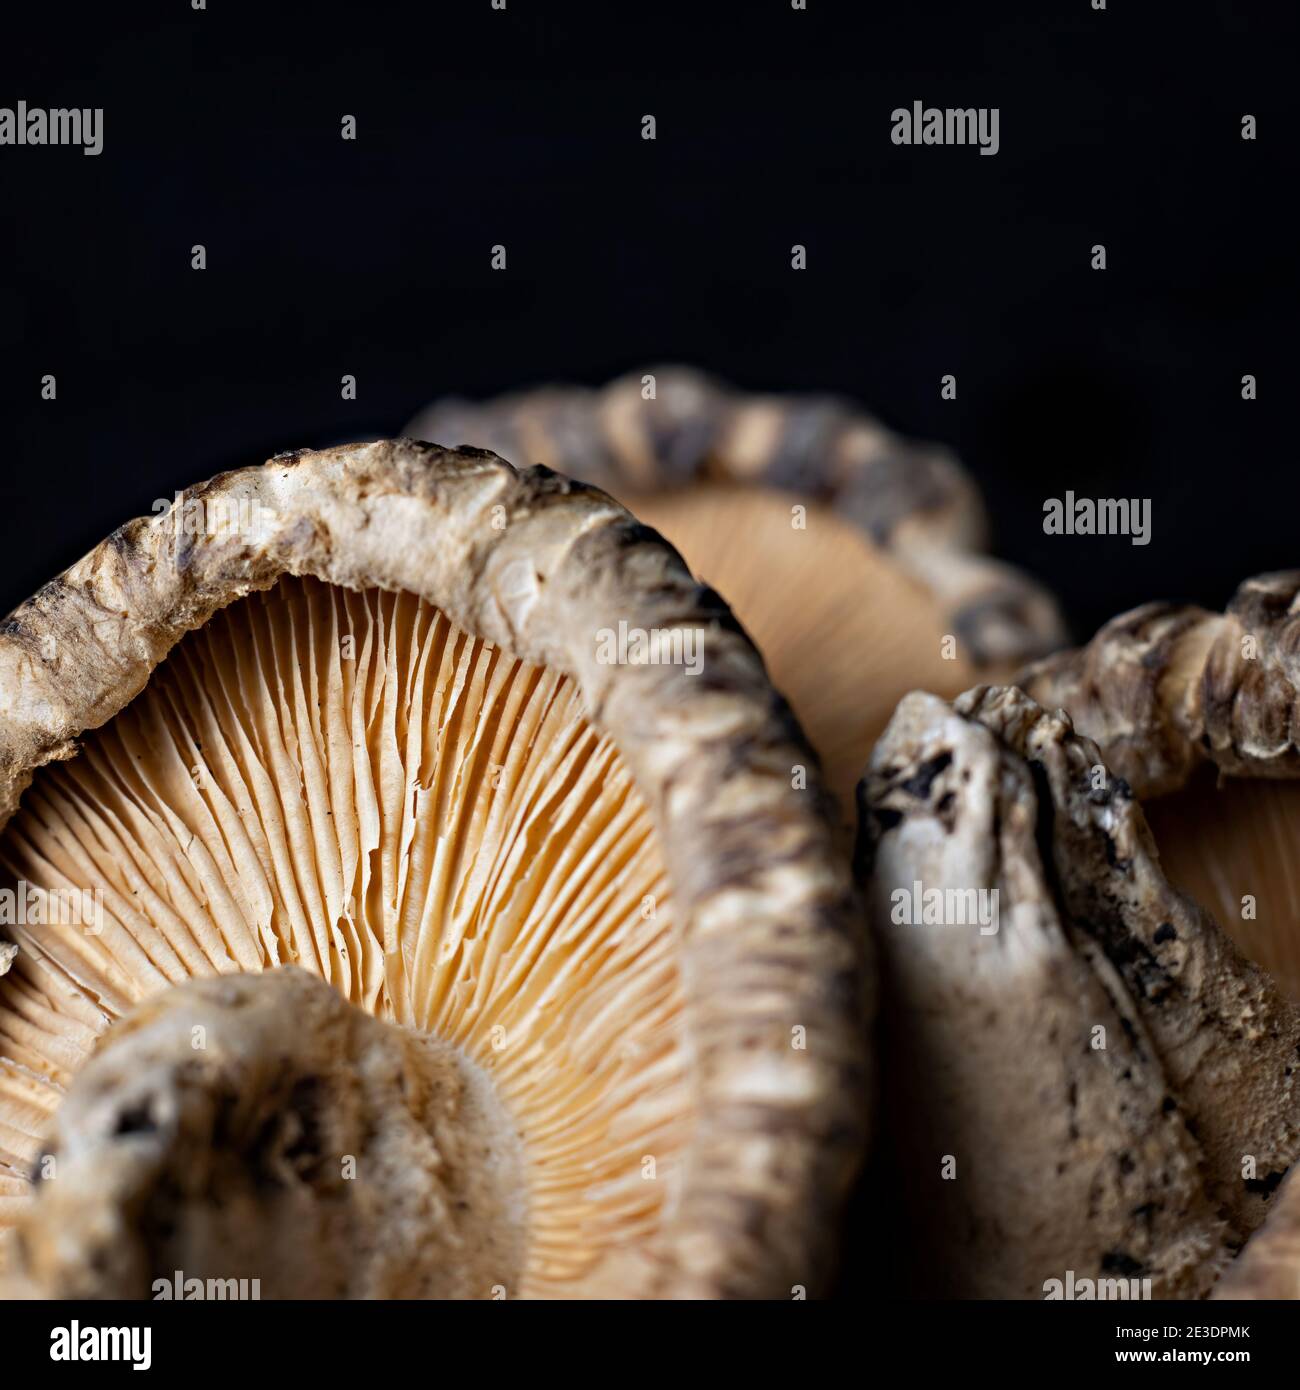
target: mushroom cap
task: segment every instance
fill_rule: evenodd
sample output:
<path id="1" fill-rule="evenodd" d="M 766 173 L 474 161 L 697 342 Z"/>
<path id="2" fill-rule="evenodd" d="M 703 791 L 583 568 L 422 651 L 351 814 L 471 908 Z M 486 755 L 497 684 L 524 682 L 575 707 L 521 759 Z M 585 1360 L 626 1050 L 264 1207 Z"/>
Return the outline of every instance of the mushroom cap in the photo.
<path id="1" fill-rule="evenodd" d="M 1107 763 L 1142 799 L 1170 879 L 1206 907 L 1251 957 L 1272 971 L 1291 997 L 1300 999 L 1300 934 L 1295 929 L 1300 880 L 1294 849 L 1300 834 L 1300 570 L 1260 575 L 1241 584 L 1223 614 L 1161 602 L 1144 605 L 1107 622 L 1086 645 L 1039 660 L 1022 671 L 1016 682 L 1045 707 L 1067 709 L 1076 727 L 1097 742 Z"/>
<path id="2" fill-rule="evenodd" d="M 1300 778 L 1300 570 L 1262 575 L 1243 582 L 1222 615 L 1188 605 L 1149 603 L 1110 620 L 1084 647 L 1055 653 L 1027 666 L 1016 682 L 1044 706 L 1066 708 L 1081 731 L 1098 743 L 1115 771 L 1126 779 L 1140 797 L 1157 796 L 1183 787 L 1196 769 L 1207 762 L 1229 776 L 1283 779 Z"/>
<path id="3" fill-rule="evenodd" d="M 1296 1104 L 1300 1012 L 1199 907 L 1169 884 L 1139 802 L 1065 712 L 1045 710 L 1017 688 L 975 688 L 952 704 L 919 693 L 904 700 L 874 753 L 863 786 L 860 862 L 881 961 L 887 1128 L 913 1191 L 911 1235 L 927 1280 L 962 1296 L 1042 1298 L 1053 1279 L 1148 1279 L 1154 1297 L 1199 1297 L 1208 1291 L 1268 1212 L 1276 1186 L 1300 1154 L 1300 1112 Z M 940 1176 L 940 1156 L 951 1155 L 956 1171 Z M 992 907 L 978 918 L 968 908 L 978 900 Z"/>
<path id="4" fill-rule="evenodd" d="M 1144 801 L 1165 873 L 1184 892 L 1208 908 L 1251 958 L 1264 965 L 1292 1003 L 1300 996 L 1300 936 L 1296 931 L 1297 877 L 1295 848 L 1300 830 L 1300 570 L 1264 574 L 1243 582 L 1221 615 L 1191 605 L 1146 604 L 1110 621 L 1084 646 L 1029 665 L 1018 681 L 1037 701 L 1064 709 Z M 1294 1298 L 1300 1295 L 1300 1192 L 1294 1167 L 1300 1112 L 1288 1086 L 1284 1108 L 1271 1127 L 1288 1145 L 1283 1161 L 1266 1165 L 1254 1182 L 1269 1203 L 1269 1215 L 1213 1289 L 1214 1298 Z M 1216 1126 L 1234 1118 L 1239 1096 L 1224 1094 L 1211 1118 Z M 1265 1074 L 1261 1060 L 1252 1057 L 1246 1080 L 1254 1087 Z M 1256 1024 L 1242 1033 L 1255 1046 L 1260 1030 Z M 1252 1146 L 1234 1135 L 1244 1157 Z M 1216 988 L 1231 988 L 1231 974 Z"/>
<path id="5" fill-rule="evenodd" d="M 39 767 L 78 755 L 78 739 L 127 708 L 179 640 L 231 603 L 295 575 L 350 591 L 412 594 L 472 639 L 573 682 L 585 719 L 622 757 L 653 820 L 673 898 L 672 942 L 680 974 L 691 1113 L 678 1190 L 656 1228 L 609 1254 L 573 1291 L 608 1296 L 789 1296 L 792 1285 L 816 1287 L 829 1274 L 835 1219 L 860 1155 L 865 1123 L 865 1022 L 871 1000 L 853 890 L 814 759 L 786 705 L 770 687 L 757 652 L 716 594 L 696 583 L 677 554 L 606 495 L 539 467 L 520 472 L 487 452 L 396 440 L 286 455 L 187 490 L 170 513 L 132 521 L 10 615 L 0 634 L 0 825 L 10 820 Z M 599 635 L 620 627 L 697 634 L 699 675 L 678 664 L 602 660 Z M 0 987 L 0 1128 L 29 1102 L 2 1019 L 12 973 Z M 176 520 L 195 504 L 217 523 L 195 531 Z M 4 1192 L 14 1194 L 19 1180 L 9 1165 Z"/>
<path id="6" fill-rule="evenodd" d="M 953 696 L 976 681 L 1010 677 L 1017 664 L 1062 645 L 1065 627 L 1051 598 L 1027 577 L 981 553 L 988 531 L 979 492 L 948 449 L 903 439 L 851 404 L 832 396 L 743 394 L 691 368 L 662 366 L 620 378 L 598 390 L 563 386 L 543 387 L 476 404 L 452 399 L 433 403 L 407 427 L 419 437 L 488 447 L 517 463 L 551 463 L 612 493 L 677 545 L 695 572 L 722 590 L 758 645 L 825 765 L 828 783 L 848 808 L 862 762 L 900 697 L 918 687 Z"/>

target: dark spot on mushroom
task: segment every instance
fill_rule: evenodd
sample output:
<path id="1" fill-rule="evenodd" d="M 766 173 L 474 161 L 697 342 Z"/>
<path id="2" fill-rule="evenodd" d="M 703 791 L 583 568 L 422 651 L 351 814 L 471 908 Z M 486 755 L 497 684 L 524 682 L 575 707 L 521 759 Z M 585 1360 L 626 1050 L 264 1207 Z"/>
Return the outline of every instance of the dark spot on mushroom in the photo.
<path id="1" fill-rule="evenodd" d="M 1104 917 L 1096 922 L 1080 923 L 1084 930 L 1100 943 L 1110 961 L 1122 972 L 1126 981 L 1142 1000 L 1158 1005 L 1164 1003 L 1177 989 L 1176 981 L 1169 971 L 1143 942 L 1131 934 L 1122 918 L 1111 920 Z M 1131 1031 L 1131 1025 L 1125 1020 L 1126 1031 Z"/>
<path id="2" fill-rule="evenodd" d="M 1266 1198 L 1270 1197 L 1280 1184 L 1286 1174 L 1286 1169 L 1279 1171 L 1270 1171 L 1264 1178 L 1244 1180 L 1244 1185 L 1248 1191 Z"/>
<path id="3" fill-rule="evenodd" d="M 140 1101 L 119 1113 L 113 1132 L 115 1136 L 151 1133 L 156 1131 L 157 1125 L 153 1115 L 151 1097 L 146 1097 Z"/>
<path id="4" fill-rule="evenodd" d="M 952 763 L 952 753 L 948 749 L 923 762 L 912 776 L 900 784 L 901 790 L 921 800 L 928 799 L 934 780 Z"/>
<path id="5" fill-rule="evenodd" d="M 323 1141 L 321 1116 L 327 1103 L 326 1089 L 320 1077 L 308 1076 L 296 1080 L 292 1086 L 287 1108 L 288 1114 L 296 1124 L 297 1132 L 285 1148 L 283 1155 L 303 1178 L 310 1181 L 318 1174 L 323 1158 Z"/>

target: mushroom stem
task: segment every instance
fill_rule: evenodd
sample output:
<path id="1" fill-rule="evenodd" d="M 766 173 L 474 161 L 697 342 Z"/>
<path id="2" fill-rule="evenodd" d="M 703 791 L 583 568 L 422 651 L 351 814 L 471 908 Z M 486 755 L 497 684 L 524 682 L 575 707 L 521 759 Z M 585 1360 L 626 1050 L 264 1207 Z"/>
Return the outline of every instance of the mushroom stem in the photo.
<path id="1" fill-rule="evenodd" d="M 38 1197 L 17 1235 L 18 1275 L 27 1291 L 43 1297 L 176 1297 L 194 1281 L 257 1280 L 260 1297 L 490 1297 L 516 1289 L 522 1260 L 523 1201 L 519 1144 L 484 1075 L 448 1045 L 370 1017 L 305 971 L 288 969 L 194 981 L 156 996 L 118 1024 L 72 1086 L 57 1115 L 52 1150 L 37 1161 Z"/>

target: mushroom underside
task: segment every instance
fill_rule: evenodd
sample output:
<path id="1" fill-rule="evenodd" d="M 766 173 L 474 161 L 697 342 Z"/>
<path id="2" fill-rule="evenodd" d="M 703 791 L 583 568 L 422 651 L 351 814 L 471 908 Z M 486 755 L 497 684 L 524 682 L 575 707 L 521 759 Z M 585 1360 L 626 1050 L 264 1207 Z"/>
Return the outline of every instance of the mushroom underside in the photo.
<path id="1" fill-rule="evenodd" d="M 693 1108 L 670 888 L 653 820 L 615 745 L 591 726 L 574 682 L 459 631 L 436 607 L 406 592 L 358 591 L 286 577 L 268 591 L 236 601 L 179 643 L 136 698 L 64 762 L 40 770 L 0 841 L 0 922 L 17 950 L 0 991 L 0 1218 L 7 1224 L 67 1220 L 84 1228 L 89 1210 L 166 1213 L 171 1236 L 95 1283 L 93 1262 L 43 1264 L 28 1241 L 29 1272 L 57 1292 L 112 1293 L 180 1268 L 193 1277 L 258 1276 L 258 1259 L 277 1293 L 309 1295 L 328 1285 L 264 1246 L 222 1245 L 202 1211 L 231 1180 L 214 1160 L 209 1187 L 187 1192 L 189 1223 L 176 1216 L 172 1172 L 194 1063 L 188 1028 L 212 1025 L 214 1077 L 247 1065 L 220 1036 L 231 1015 L 214 997 L 166 993 L 192 979 L 297 966 L 331 986 L 342 1020 L 318 999 L 281 1008 L 257 985 L 235 1011 L 257 1019 L 263 1055 L 282 1055 L 283 1073 L 267 1093 L 284 1097 L 301 1081 L 311 1097 L 311 1162 L 281 1166 L 268 1233 L 282 1249 L 288 1222 L 348 1221 L 393 1189 L 393 1153 L 408 1141 L 424 1157 L 406 1167 L 442 1176 L 402 1189 L 447 1260 L 387 1260 L 331 1291 L 478 1297 L 583 1293 L 614 1252 L 649 1251 L 676 1191 Z M 108 1134 L 95 1090 L 137 1050 L 152 1078 L 153 1143 L 170 1145 L 149 1183 L 113 1184 L 113 1164 L 75 1157 L 149 1141 L 136 1128 Z M 401 1135 L 364 1146 L 348 1125 L 321 1122 L 317 1112 L 361 1054 L 375 1055 L 374 1086 L 402 1089 Z M 322 1037 L 355 1041 L 307 1048 L 300 1029 L 319 1011 Z M 221 1268 L 222 1250 L 240 1252 L 240 1269 Z"/>
<path id="2" fill-rule="evenodd" d="M 1174 885 L 1204 907 L 1232 937 L 1243 953 L 1269 972 L 1289 999 L 1300 1002 L 1300 782 L 1220 777 L 1215 768 L 1199 768 L 1183 789 L 1144 802 L 1144 809 L 1159 848 L 1162 867 Z"/>
<path id="3" fill-rule="evenodd" d="M 1010 673 L 1010 662 L 979 666 L 940 599 L 845 520 L 806 494 L 736 484 L 702 483 L 684 491 L 632 494 L 624 499 L 632 510 L 671 541 L 699 577 L 723 594 L 763 654 L 772 682 L 785 694 L 824 764 L 828 785 L 847 809 L 863 761 L 899 699 L 911 689 L 925 688 L 950 697 L 969 687 L 984 671 Z M 863 682 L 863 653 L 870 653 L 870 681 Z"/>

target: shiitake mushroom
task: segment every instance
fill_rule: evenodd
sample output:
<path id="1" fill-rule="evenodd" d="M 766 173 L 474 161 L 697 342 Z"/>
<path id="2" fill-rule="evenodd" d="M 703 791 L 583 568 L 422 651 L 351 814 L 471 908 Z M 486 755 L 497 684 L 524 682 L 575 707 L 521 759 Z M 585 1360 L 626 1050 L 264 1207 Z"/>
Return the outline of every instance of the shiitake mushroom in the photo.
<path id="1" fill-rule="evenodd" d="M 908 1190 L 917 1289 L 929 1293 L 1040 1298 L 1069 1272 L 1094 1288 L 1132 1278 L 1151 1297 L 1295 1297 L 1300 1290 L 1296 1180 L 1288 1175 L 1300 1153 L 1300 953 L 1292 846 L 1300 759 L 1296 738 L 1300 574 L 1285 572 L 1245 582 L 1224 614 L 1154 603 L 1113 620 L 1085 647 L 1046 658 L 1021 672 L 1018 688 L 975 688 L 952 704 L 920 694 L 903 701 L 874 752 L 861 789 L 860 868 L 878 941 L 887 1020 L 882 1065 L 888 1099 L 883 1127 Z M 918 890 L 997 893 L 997 931 L 939 902 L 932 920 L 910 908 Z"/>
<path id="2" fill-rule="evenodd" d="M 147 1297 L 154 1278 L 258 1277 L 264 1296 L 796 1296 L 829 1278 L 837 1215 L 865 1133 L 868 989 L 851 878 L 812 752 L 729 610 L 662 541 L 607 496 L 543 469 L 519 472 L 489 453 L 394 441 L 284 456 L 186 491 L 170 513 L 129 523 L 12 614 L 0 632 L 0 881 L 13 904 L 0 989 L 0 1208 L 11 1293 Z M 612 632 L 640 634 L 634 650 L 609 651 Z M 91 896 L 88 916 L 52 910 Z"/>

